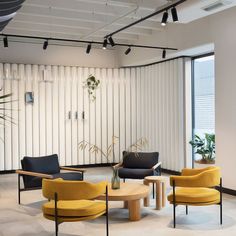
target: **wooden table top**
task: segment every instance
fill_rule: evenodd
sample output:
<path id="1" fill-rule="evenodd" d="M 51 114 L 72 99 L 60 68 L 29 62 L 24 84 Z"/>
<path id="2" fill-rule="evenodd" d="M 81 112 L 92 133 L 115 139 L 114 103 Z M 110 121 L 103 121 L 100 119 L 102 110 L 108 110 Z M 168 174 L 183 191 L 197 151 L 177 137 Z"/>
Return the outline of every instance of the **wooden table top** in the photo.
<path id="1" fill-rule="evenodd" d="M 111 201 L 125 201 L 136 200 L 147 197 L 149 194 L 150 189 L 149 187 L 142 184 L 136 183 L 120 183 L 120 189 L 113 190 L 110 185 L 109 183 L 108 195 L 108 199 Z M 105 195 L 103 195 L 97 198 L 98 199 L 103 200 L 105 199 Z"/>
<path id="2" fill-rule="evenodd" d="M 161 182 L 165 182 L 166 178 L 162 176 L 147 176 L 146 175 L 145 180 L 152 182 L 161 181 Z"/>

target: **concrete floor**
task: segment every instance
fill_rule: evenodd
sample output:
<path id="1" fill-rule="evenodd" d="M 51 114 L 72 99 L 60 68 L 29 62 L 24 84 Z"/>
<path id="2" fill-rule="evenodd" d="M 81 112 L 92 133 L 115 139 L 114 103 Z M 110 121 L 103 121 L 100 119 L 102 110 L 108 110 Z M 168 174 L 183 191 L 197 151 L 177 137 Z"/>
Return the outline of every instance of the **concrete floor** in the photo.
<path id="1" fill-rule="evenodd" d="M 190 207 L 188 216 L 185 215 L 185 208 L 182 206 L 177 207 L 177 225 L 176 229 L 172 229 L 172 206 L 167 204 L 165 208 L 160 211 L 155 210 L 155 202 L 151 199 L 151 205 L 147 208 L 142 208 L 142 219 L 137 222 L 130 222 L 128 219 L 128 211 L 122 208 L 122 202 L 110 202 L 110 236 L 143 236 L 147 235 L 170 236 L 214 236 L 236 236 L 236 198 L 228 195 L 224 195 L 223 216 L 223 227 L 219 223 L 219 206 L 197 207 Z M 8 175 L 0 175 L 0 236 L 50 236 L 54 235 L 54 223 L 42 217 L 41 205 L 44 201 L 40 190 L 31 191 L 22 193 L 22 206 L 17 204 L 17 174 L 10 174 Z M 101 217 L 95 220 L 71 223 L 64 223 L 59 226 L 59 236 L 71 236 L 75 235 L 80 236 L 84 235 L 89 236 L 95 235 L 98 236 L 105 236 L 105 217 Z M 98 181 L 111 178 L 111 170 L 108 168 L 89 168 L 85 178 L 90 181 Z M 171 189 L 167 187 L 167 193 Z"/>

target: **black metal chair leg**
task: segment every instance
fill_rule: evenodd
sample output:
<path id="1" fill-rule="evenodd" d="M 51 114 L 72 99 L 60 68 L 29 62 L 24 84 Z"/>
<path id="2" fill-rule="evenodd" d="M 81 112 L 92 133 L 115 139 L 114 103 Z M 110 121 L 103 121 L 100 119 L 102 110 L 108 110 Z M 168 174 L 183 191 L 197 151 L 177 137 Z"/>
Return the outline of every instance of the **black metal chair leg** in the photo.
<path id="1" fill-rule="evenodd" d="M 223 222 L 222 212 L 223 208 L 222 210 L 223 206 L 222 208 L 222 177 L 220 180 L 220 222 L 221 226 Z"/>
<path id="2" fill-rule="evenodd" d="M 18 174 L 18 204 L 21 204 L 21 196 L 20 193 L 21 195 L 20 186 L 20 174 Z"/>
<path id="3" fill-rule="evenodd" d="M 126 179 L 125 181 L 125 177 L 123 180 L 123 183 L 125 183 Z"/>
<path id="4" fill-rule="evenodd" d="M 188 206 L 186 204 L 186 215 L 188 215 Z"/>
<path id="5" fill-rule="evenodd" d="M 109 236 L 109 228 L 108 213 L 108 186 L 106 186 L 106 236 Z"/>
<path id="6" fill-rule="evenodd" d="M 155 183 L 153 183 L 153 200 L 155 197 Z"/>

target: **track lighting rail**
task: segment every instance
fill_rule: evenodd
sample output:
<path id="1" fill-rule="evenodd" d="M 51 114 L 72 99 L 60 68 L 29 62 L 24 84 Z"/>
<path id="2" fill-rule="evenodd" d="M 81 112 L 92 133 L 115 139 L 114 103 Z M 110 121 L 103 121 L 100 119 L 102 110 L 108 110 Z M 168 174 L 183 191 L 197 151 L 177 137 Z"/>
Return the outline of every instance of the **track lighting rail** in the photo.
<path id="1" fill-rule="evenodd" d="M 106 35 L 104 38 L 108 38 L 122 31 L 135 25 L 152 17 L 166 11 L 179 5 L 188 0 L 174 0 L 172 3 L 168 4 L 165 6 L 159 9 L 153 13 L 146 16 L 134 22 L 119 29 L 111 33 Z"/>
<path id="2" fill-rule="evenodd" d="M 78 40 L 62 38 L 53 38 L 55 37 L 49 38 L 45 37 L 33 36 L 23 35 L 5 34 L 0 34 L 0 36 L 4 37 L 5 41 L 7 37 L 8 38 L 13 38 L 32 39 L 37 39 L 42 40 L 44 41 L 44 45 L 45 51 L 50 44 L 50 41 L 59 41 L 64 42 L 79 43 L 90 44 L 88 45 L 96 44 L 105 46 L 103 41 L 94 41 L 82 40 Z M 175 51 L 179 49 L 175 48 L 168 47 L 154 46 L 146 45 L 130 44 L 116 43 L 115 45 L 122 47 L 142 48 L 150 49 L 167 50 L 171 50 Z M 91 47 L 90 49 L 87 51 L 90 51 Z M 45 45 L 46 44 L 48 45 Z"/>

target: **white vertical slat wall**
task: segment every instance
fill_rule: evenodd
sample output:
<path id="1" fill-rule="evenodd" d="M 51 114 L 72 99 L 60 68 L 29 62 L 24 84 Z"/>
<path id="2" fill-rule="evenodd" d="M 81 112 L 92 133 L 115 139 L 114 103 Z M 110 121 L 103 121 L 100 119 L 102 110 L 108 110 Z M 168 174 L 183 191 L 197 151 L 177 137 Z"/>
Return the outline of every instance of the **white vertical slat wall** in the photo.
<path id="1" fill-rule="evenodd" d="M 119 142 L 115 146 L 115 155 L 110 158 L 110 162 L 119 162 L 122 158 L 122 152 L 138 139 L 144 137 L 148 140 L 149 144 L 145 151 L 159 151 L 163 168 L 178 171 L 184 167 L 184 121 L 183 117 L 184 109 L 184 85 L 183 60 L 182 58 L 149 66 L 133 68 L 108 69 L 54 66 L 11 64 L 0 64 L 0 78 L 5 78 L 1 82 L 3 89 L 0 94 L 11 93 L 13 102 L 5 105 L 5 115 L 12 117 L 14 123 L 1 122 L 0 129 L 0 171 L 20 168 L 20 161 L 25 155 L 32 156 L 48 155 L 54 153 L 58 154 L 61 165 L 80 165 L 105 163 L 108 161 L 99 153 L 90 153 L 86 150 L 78 149 L 78 143 L 84 140 L 97 145 L 105 151 L 112 141 L 112 136 L 119 136 Z M 96 101 L 90 101 L 87 90 L 83 86 L 83 82 L 91 74 L 101 81 L 100 86 L 96 91 Z M 25 104 L 25 92 L 34 92 L 34 104 Z"/>

